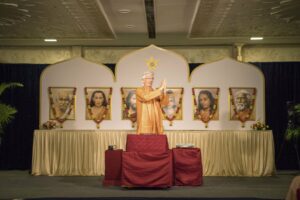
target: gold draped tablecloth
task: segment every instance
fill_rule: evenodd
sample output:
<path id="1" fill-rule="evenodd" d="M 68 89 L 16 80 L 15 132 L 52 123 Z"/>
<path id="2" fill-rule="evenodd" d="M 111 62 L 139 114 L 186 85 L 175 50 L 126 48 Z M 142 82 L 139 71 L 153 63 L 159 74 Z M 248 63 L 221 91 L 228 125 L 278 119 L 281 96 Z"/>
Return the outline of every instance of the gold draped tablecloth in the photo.
<path id="1" fill-rule="evenodd" d="M 164 131 L 168 138 L 170 149 L 176 147 L 176 144 L 185 144 L 190 143 L 201 149 L 202 157 L 203 172 L 204 176 L 269 176 L 275 173 L 275 158 L 274 145 L 272 131 L 240 131 L 217 130 L 213 131 Z M 105 168 L 104 159 L 105 151 L 110 144 L 114 144 L 119 149 L 125 149 L 127 134 L 134 134 L 134 131 L 116 130 L 108 131 L 110 130 L 34 130 L 34 136 L 32 162 L 32 175 L 38 175 L 61 176 L 95 176 L 104 175 Z"/>

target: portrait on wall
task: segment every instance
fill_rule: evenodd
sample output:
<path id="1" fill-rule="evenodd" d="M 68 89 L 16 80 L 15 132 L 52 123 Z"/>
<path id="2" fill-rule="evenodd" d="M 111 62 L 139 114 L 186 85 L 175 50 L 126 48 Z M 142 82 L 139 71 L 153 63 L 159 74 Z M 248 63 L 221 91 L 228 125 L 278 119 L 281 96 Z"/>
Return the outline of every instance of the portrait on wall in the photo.
<path id="1" fill-rule="evenodd" d="M 49 100 L 50 104 L 49 108 L 50 108 L 49 114 L 50 112 L 50 120 L 56 120 L 61 123 L 62 123 L 66 120 L 74 120 L 75 118 L 75 106 L 76 88 L 74 87 L 49 87 L 48 90 Z"/>
<path id="2" fill-rule="evenodd" d="M 167 106 L 162 107 L 162 110 L 164 115 L 164 119 L 169 121 L 171 126 L 174 119 L 175 120 L 182 120 L 182 99 L 184 90 L 183 88 L 173 87 L 174 88 L 170 87 L 172 88 L 167 88 L 166 95 L 167 93 L 169 102 Z"/>
<path id="3" fill-rule="evenodd" d="M 208 122 L 211 120 L 219 120 L 219 105 L 218 107 L 219 99 L 219 88 L 201 87 L 194 87 L 196 88 L 192 88 L 192 92 L 194 101 L 194 120 L 199 120 L 205 123 L 206 129 L 208 126 Z"/>
<path id="4" fill-rule="evenodd" d="M 130 120 L 132 123 L 133 128 L 135 124 L 137 119 L 136 106 L 136 87 L 123 87 L 121 88 L 122 100 L 122 119 L 125 120 Z"/>
<path id="5" fill-rule="evenodd" d="M 242 122 L 243 123 L 249 120 L 255 120 L 255 106 L 256 92 L 256 88 L 245 88 L 231 87 L 230 89 L 229 87 L 230 99 L 230 120 L 238 120 Z"/>
<path id="6" fill-rule="evenodd" d="M 111 100 L 112 88 L 110 87 L 87 87 L 85 88 L 86 106 L 86 120 L 93 120 L 97 124 L 97 128 L 99 128 L 99 124 L 104 120 L 110 120 L 111 118 L 111 108 L 110 104 Z"/>

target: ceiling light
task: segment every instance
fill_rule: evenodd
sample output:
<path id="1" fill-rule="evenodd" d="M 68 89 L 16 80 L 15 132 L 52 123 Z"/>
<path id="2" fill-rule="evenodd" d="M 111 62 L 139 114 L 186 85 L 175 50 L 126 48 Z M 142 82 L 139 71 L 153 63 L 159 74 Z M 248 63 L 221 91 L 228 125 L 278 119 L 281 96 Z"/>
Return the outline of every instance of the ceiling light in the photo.
<path id="1" fill-rule="evenodd" d="M 135 25 L 126 25 L 126 27 L 130 29 L 135 27 Z"/>
<path id="2" fill-rule="evenodd" d="M 45 42 L 57 42 L 57 39 L 44 39 Z"/>
<path id="3" fill-rule="evenodd" d="M 119 9 L 118 12 L 122 14 L 126 14 L 132 11 L 128 9 Z"/>
<path id="4" fill-rule="evenodd" d="M 281 3 L 279 4 L 282 4 L 287 3 L 293 1 L 291 0 L 283 0 L 279 2 Z"/>
<path id="5" fill-rule="evenodd" d="M 263 40 L 263 37 L 251 37 L 250 40 Z"/>

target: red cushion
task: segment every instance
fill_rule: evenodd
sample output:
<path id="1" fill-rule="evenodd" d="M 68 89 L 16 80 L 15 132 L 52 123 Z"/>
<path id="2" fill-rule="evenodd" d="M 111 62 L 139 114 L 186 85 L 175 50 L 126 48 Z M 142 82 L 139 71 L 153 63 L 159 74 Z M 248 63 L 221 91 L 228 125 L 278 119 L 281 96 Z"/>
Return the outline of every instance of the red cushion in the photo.
<path id="1" fill-rule="evenodd" d="M 156 135 L 152 134 L 146 135 L 128 134 L 127 136 L 126 151 L 129 152 L 158 152 L 162 153 L 167 151 L 169 149 L 168 147 L 168 143 L 166 135 Z"/>

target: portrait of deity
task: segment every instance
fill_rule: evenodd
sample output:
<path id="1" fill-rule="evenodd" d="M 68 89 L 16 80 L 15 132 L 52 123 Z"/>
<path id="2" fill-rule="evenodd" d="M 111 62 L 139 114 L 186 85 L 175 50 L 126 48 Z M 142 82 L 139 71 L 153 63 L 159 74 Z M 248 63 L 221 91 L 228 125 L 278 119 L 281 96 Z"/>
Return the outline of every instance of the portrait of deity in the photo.
<path id="1" fill-rule="evenodd" d="M 137 115 L 136 112 L 136 88 L 123 87 L 122 89 L 121 87 L 122 99 L 122 119 L 128 119 L 132 121 L 133 123 L 136 122 Z"/>
<path id="2" fill-rule="evenodd" d="M 219 109 L 218 102 L 219 96 L 218 98 L 219 92 L 219 88 L 193 88 L 194 106 L 194 120 L 200 120 L 207 124 L 210 120 L 218 120 L 219 118 Z"/>
<path id="3" fill-rule="evenodd" d="M 110 112 L 111 112 L 110 101 L 111 96 L 112 88 L 108 87 L 87 87 L 85 88 L 86 102 L 86 119 L 89 120 L 93 120 L 96 122 L 100 122 L 103 120 L 109 120 L 111 115 Z"/>
<path id="4" fill-rule="evenodd" d="M 231 88 L 229 89 L 230 95 L 230 120 L 238 120 L 242 122 L 244 122 L 250 120 L 255 120 L 255 106 L 256 92 L 256 88 Z"/>
<path id="5" fill-rule="evenodd" d="M 66 120 L 74 120 L 75 118 L 75 102 L 76 88 L 72 87 L 49 87 L 48 90 L 49 99 L 50 104 L 49 109 L 50 107 L 50 119 L 52 120 L 56 120 L 60 122 L 62 122 Z"/>
<path id="6" fill-rule="evenodd" d="M 173 87 L 175 88 L 167 88 L 166 93 L 168 97 L 168 105 L 163 107 L 162 108 L 164 116 L 164 119 L 171 121 L 176 120 L 181 120 L 182 118 L 182 104 L 183 88 L 179 88 Z"/>

